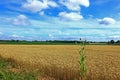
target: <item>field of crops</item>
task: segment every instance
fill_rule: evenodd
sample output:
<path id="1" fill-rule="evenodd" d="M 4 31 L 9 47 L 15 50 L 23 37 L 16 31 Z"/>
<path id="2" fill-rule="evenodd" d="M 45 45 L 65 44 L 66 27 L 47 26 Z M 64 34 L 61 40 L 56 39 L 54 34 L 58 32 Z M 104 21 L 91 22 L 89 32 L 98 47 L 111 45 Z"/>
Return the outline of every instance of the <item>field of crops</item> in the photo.
<path id="1" fill-rule="evenodd" d="M 56 79 L 65 80 L 73 80 L 79 76 L 78 72 L 79 66 L 78 62 L 79 58 L 79 54 L 80 46 L 78 45 L 0 45 L 0 55 L 5 58 L 11 58 L 13 59 L 24 68 L 27 69 L 31 67 L 32 68 L 35 70 L 42 70 L 45 76 L 46 75 L 52 77 Z M 86 49 L 86 53 L 87 67 L 88 70 L 87 75 L 88 80 L 120 80 L 120 46 L 116 46 L 98 45 L 89 45 L 84 49 Z"/>

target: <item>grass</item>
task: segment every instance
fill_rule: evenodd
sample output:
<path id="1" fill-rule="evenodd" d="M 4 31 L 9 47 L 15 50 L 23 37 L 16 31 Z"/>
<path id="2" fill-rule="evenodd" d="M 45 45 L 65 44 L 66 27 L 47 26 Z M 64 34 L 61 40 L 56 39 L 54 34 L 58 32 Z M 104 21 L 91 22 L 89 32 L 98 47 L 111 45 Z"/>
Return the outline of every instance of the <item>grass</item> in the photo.
<path id="1" fill-rule="evenodd" d="M 14 60 L 10 59 L 8 59 L 2 58 L 0 55 L 0 80 L 38 80 L 36 75 L 32 72 L 20 71 L 19 72 L 11 71 L 14 69 L 15 71 L 15 67 L 13 68 L 14 67 L 10 64 L 14 64 L 15 66 L 15 64 Z M 17 68 L 16 69 L 17 71 Z"/>
<path id="2" fill-rule="evenodd" d="M 39 74 L 44 76 L 46 79 L 44 80 L 78 80 L 79 78 L 79 74 L 78 70 L 80 69 L 78 61 L 80 60 L 78 51 L 80 46 L 78 45 L 0 45 L 0 53 L 2 57 L 7 58 L 11 58 L 7 61 L 12 61 L 12 58 L 15 62 L 15 64 L 19 64 L 20 68 L 17 69 L 21 69 L 26 71 L 24 72 L 29 72 L 29 70 L 38 71 Z M 98 45 L 88 45 L 85 47 L 86 51 L 86 60 L 87 68 L 88 68 L 86 76 L 88 80 L 120 80 L 120 53 L 120 46 L 116 46 Z M 10 65 L 13 65 L 12 71 L 14 71 L 13 69 L 17 66 L 13 64 Z"/>

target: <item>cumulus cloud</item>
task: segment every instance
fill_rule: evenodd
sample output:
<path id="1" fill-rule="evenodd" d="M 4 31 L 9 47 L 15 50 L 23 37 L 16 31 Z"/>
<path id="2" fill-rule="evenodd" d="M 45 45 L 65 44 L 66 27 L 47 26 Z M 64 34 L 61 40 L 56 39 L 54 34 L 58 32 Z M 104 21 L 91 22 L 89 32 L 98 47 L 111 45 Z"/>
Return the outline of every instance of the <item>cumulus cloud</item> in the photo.
<path id="1" fill-rule="evenodd" d="M 111 24 L 115 24 L 116 21 L 112 18 L 106 17 L 102 19 L 97 20 L 99 21 L 99 24 L 110 25 Z"/>
<path id="2" fill-rule="evenodd" d="M 21 25 L 25 26 L 30 24 L 28 18 L 24 15 L 20 15 L 18 16 L 16 17 L 18 18 L 13 19 L 12 22 L 13 25 Z"/>
<path id="3" fill-rule="evenodd" d="M 89 0 L 60 0 L 60 3 L 64 5 L 69 9 L 71 10 L 78 11 L 80 10 L 80 6 L 82 6 L 89 7 L 90 3 L 89 4 Z"/>
<path id="4" fill-rule="evenodd" d="M 58 6 L 55 2 L 51 1 L 48 1 L 46 0 L 46 2 L 49 6 L 53 7 L 57 7 Z"/>
<path id="5" fill-rule="evenodd" d="M 69 13 L 65 12 L 60 12 L 59 15 L 60 17 L 66 20 L 79 20 L 83 18 L 82 14 L 81 16 L 80 13 L 73 12 Z"/>
<path id="6" fill-rule="evenodd" d="M 49 7 L 49 6 L 53 7 L 57 7 L 58 5 L 53 1 L 45 0 L 41 1 L 37 0 L 27 0 L 27 2 L 22 5 L 22 7 L 30 11 L 34 12 L 38 12 L 44 9 L 50 8 Z"/>

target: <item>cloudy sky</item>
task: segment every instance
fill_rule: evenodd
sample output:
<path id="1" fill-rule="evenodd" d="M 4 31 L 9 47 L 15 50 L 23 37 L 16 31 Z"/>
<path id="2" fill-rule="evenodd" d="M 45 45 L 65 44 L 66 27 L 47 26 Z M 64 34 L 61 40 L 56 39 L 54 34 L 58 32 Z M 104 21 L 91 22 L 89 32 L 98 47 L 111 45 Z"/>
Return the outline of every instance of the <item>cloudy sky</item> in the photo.
<path id="1" fill-rule="evenodd" d="M 91 41 L 107 41 L 112 39 L 116 40 L 120 39 L 120 0 L 0 0 L 0 39 L 11 39 L 30 40 L 79 40 L 79 38 L 82 38 Z"/>

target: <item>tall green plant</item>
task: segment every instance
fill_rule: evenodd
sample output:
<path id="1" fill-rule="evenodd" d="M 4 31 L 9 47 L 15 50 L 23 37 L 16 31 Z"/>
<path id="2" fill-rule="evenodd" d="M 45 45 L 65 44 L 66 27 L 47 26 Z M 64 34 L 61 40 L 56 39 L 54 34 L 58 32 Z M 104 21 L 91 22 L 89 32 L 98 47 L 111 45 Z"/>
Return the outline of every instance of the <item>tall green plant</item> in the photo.
<path id="1" fill-rule="evenodd" d="M 82 41 L 81 48 L 79 51 L 79 56 L 80 54 L 79 61 L 79 68 L 80 80 L 86 80 L 87 69 L 86 62 L 86 58 L 85 45 L 85 41 Z"/>

